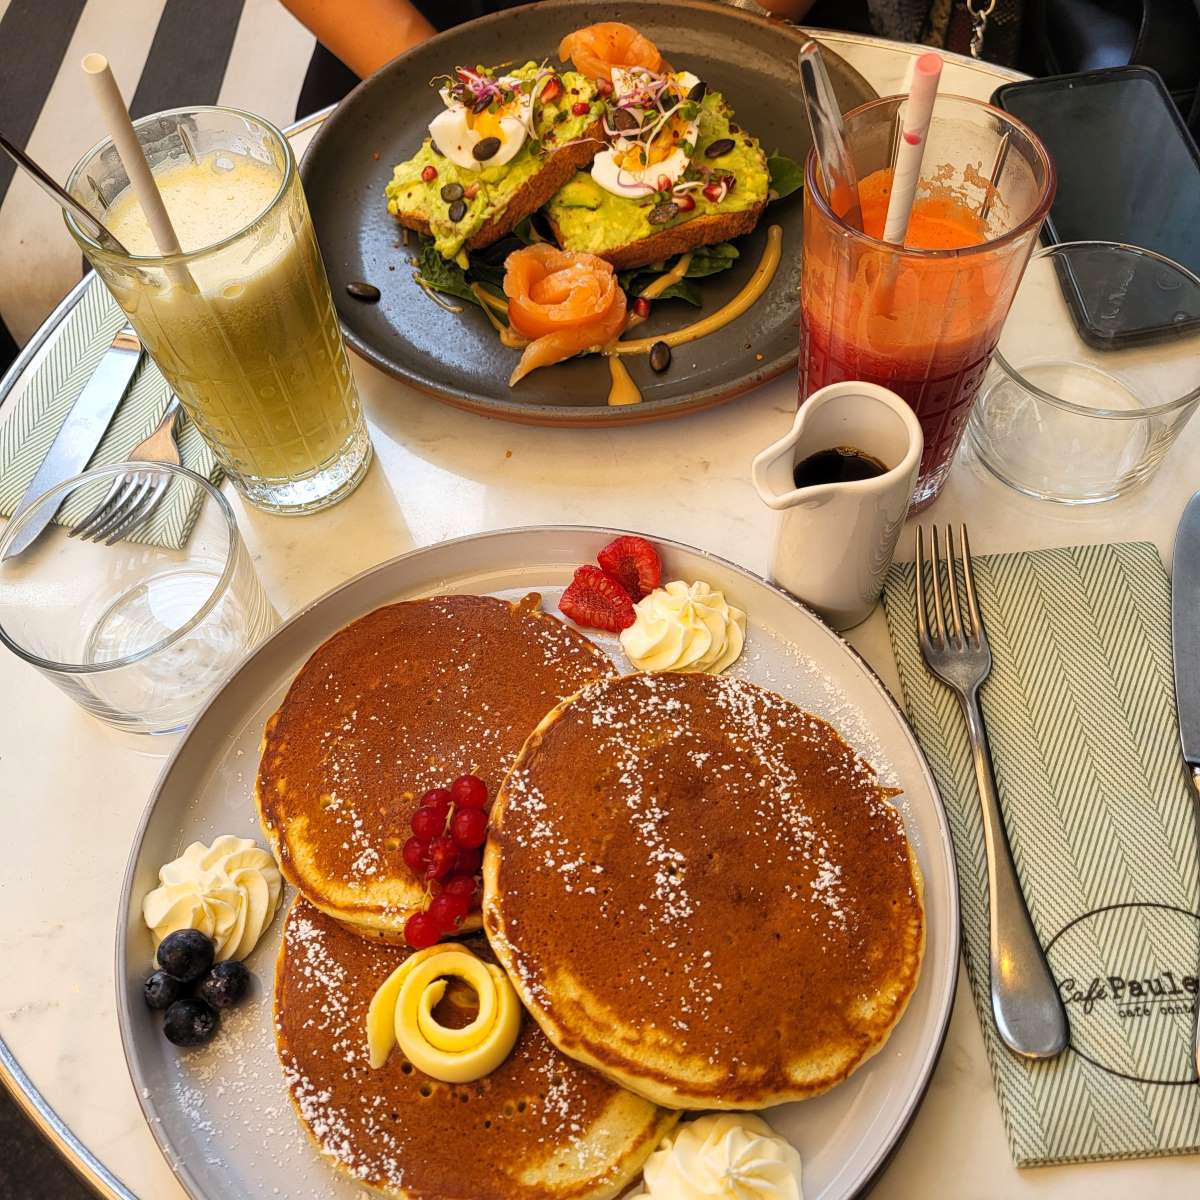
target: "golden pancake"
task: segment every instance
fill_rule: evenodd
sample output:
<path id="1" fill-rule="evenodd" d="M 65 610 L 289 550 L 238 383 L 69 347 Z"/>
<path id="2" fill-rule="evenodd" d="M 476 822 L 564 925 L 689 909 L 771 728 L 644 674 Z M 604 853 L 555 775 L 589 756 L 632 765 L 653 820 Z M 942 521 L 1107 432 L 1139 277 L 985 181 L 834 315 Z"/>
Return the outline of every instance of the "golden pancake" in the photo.
<path id="1" fill-rule="evenodd" d="M 526 744 L 494 807 L 485 864 L 484 922 L 493 948 L 531 1011 L 557 1048 L 653 1101 L 680 1109 L 757 1108 L 816 1095 L 841 1081 L 884 1043 L 915 989 L 924 943 L 921 879 L 900 818 L 874 771 L 828 724 L 772 693 L 738 679 L 661 673 L 600 681 L 552 711 Z"/>
<path id="2" fill-rule="evenodd" d="M 452 1085 L 433 1080 L 407 1062 L 397 1046 L 381 1069 L 369 1067 L 365 1020 L 374 991 L 408 955 L 409 951 L 358 936 L 298 898 L 287 917 L 276 969 L 275 1012 L 277 1047 L 294 1106 L 321 1152 L 354 1181 L 406 1200 L 600 1200 L 620 1194 L 677 1118 L 558 1053 L 527 1014 L 510 1057 L 493 1073 L 473 1083 Z M 439 1022 L 451 1027 L 465 1025 L 474 1014 L 470 990 L 455 984 L 436 1010 Z M 488 956 L 481 937 L 467 943 L 478 953 Z"/>
<path id="3" fill-rule="evenodd" d="M 482 596 L 447 596 L 387 605 L 348 625 L 319 647 L 294 680 L 279 710 L 267 722 L 256 786 L 260 819 L 285 877 L 313 904 L 364 934 L 401 940 L 407 918 L 425 903 L 425 886 L 403 862 L 402 851 L 420 795 L 467 772 L 481 776 L 493 796 L 527 736 L 549 709 L 593 679 L 612 673 L 610 660 L 582 634 L 541 610 L 535 593 L 517 604 Z M 479 926 L 477 914 L 466 928 Z"/>

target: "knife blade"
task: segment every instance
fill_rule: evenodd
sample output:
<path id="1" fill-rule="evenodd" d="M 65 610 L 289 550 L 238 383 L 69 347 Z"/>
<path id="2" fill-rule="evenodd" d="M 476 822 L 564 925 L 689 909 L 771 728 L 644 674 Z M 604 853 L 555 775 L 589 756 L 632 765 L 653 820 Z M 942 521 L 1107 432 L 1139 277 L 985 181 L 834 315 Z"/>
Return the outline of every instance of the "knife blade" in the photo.
<path id="1" fill-rule="evenodd" d="M 77 474 L 85 467 L 103 438 L 128 388 L 142 355 L 140 341 L 131 326 L 125 325 L 116 335 L 73 405 L 15 510 L 10 521 L 24 514 L 41 495 L 57 484 Z M 41 511 L 28 519 L 20 533 L 6 549 L 4 559 L 21 553 L 36 539 L 51 521 L 62 500 L 43 503 Z"/>
<path id="2" fill-rule="evenodd" d="M 1172 576 L 1172 640 L 1176 698 L 1182 748 L 1193 784 L 1193 799 L 1196 805 L 1197 835 L 1200 839 L 1200 491 L 1189 500 L 1179 524 L 1174 545 Z M 1200 1002 L 1197 1002 L 1193 1039 L 1193 1055 L 1196 1072 L 1200 1078 Z"/>

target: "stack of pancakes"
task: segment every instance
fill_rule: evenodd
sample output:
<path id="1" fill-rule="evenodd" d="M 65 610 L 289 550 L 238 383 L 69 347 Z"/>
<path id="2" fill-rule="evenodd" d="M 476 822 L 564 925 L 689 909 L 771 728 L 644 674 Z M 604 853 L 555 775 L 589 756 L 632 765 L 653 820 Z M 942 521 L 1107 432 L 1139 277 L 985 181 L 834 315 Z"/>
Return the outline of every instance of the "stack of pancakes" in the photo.
<path id="1" fill-rule="evenodd" d="M 755 1108 L 813 1095 L 838 1083 L 884 1044 L 915 988 L 924 942 L 920 875 L 889 791 L 829 724 L 742 680 L 700 675 L 616 675 L 608 658 L 577 631 L 540 611 L 536 595 L 518 603 L 461 595 L 388 606 L 348 626 L 312 655 L 267 726 L 257 786 L 260 816 L 284 873 L 301 894 L 288 916 L 276 974 L 277 1045 L 296 1109 L 321 1150 L 354 1179 L 398 1197 L 486 1200 L 617 1196 L 683 1109 Z M 484 864 L 483 935 L 464 927 L 476 952 L 501 962 L 529 1011 L 513 1053 L 497 1071 L 472 1085 L 447 1085 L 424 1076 L 396 1049 L 380 1071 L 367 1067 L 365 1012 L 375 990 L 410 952 L 397 943 L 425 891 L 401 860 L 410 817 L 422 792 L 468 771 L 482 777 L 495 797 Z M 451 987 L 438 1016 L 453 1026 L 471 1018 L 471 995 Z"/>

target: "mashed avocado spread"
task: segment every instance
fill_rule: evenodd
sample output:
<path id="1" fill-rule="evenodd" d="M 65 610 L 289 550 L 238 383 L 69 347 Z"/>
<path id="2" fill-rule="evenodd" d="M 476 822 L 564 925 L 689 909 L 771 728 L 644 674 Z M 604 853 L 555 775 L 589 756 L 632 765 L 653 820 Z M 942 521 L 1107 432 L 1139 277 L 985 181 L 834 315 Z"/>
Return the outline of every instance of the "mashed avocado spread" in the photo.
<path id="1" fill-rule="evenodd" d="M 537 138 L 527 137 L 515 157 L 504 165 L 473 170 L 461 168 L 434 150 L 428 137 L 414 157 L 396 166 L 386 192 L 389 213 L 420 213 L 429 223 L 436 249 L 445 259 L 453 259 L 472 235 L 504 209 L 515 194 L 544 168 L 548 158 L 558 148 L 581 137 L 602 115 L 604 104 L 589 80 L 574 71 L 558 73 L 563 92 L 554 102 L 534 104 L 533 125 Z M 456 183 L 467 189 L 478 183 L 476 194 L 464 198 L 466 213 L 457 223 L 449 218 L 449 205 L 441 196 L 442 188 Z M 545 69 L 531 62 L 507 74 L 532 83 Z M 577 115 L 571 110 L 577 103 L 588 103 L 588 112 Z M 431 165 L 438 174 L 425 182 L 421 173 Z"/>
<path id="2" fill-rule="evenodd" d="M 709 90 L 701 105 L 699 136 L 692 166 L 710 166 L 714 175 L 732 175 L 736 181 L 733 188 L 720 203 L 707 199 L 698 188 L 690 193 L 696 201 L 695 208 L 664 223 L 652 223 L 647 216 L 662 197 L 641 199 L 622 198 L 601 187 L 587 172 L 581 171 L 558 191 L 545 208 L 565 249 L 598 254 L 635 242 L 703 215 L 741 212 L 766 200 L 770 184 L 767 159 L 757 140 L 731 123 L 732 113 L 719 94 Z M 721 139 L 732 139 L 733 149 L 715 159 L 705 156 L 706 147 Z"/>

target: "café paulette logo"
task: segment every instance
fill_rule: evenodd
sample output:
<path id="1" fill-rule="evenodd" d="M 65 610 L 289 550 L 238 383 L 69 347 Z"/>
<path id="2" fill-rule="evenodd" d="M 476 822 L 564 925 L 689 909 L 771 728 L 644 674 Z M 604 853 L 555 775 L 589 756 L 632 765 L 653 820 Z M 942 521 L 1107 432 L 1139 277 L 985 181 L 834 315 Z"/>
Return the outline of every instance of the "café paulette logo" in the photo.
<path id="1" fill-rule="evenodd" d="M 1068 1015 L 1072 1050 L 1111 1074 L 1151 1084 L 1195 1086 L 1195 1067 L 1191 1047 L 1200 980 L 1200 916 L 1184 909 L 1153 903 L 1123 903 L 1100 908 L 1079 917 L 1062 929 L 1045 948 Z M 1123 948 L 1117 958 L 1112 955 L 1114 945 Z"/>

